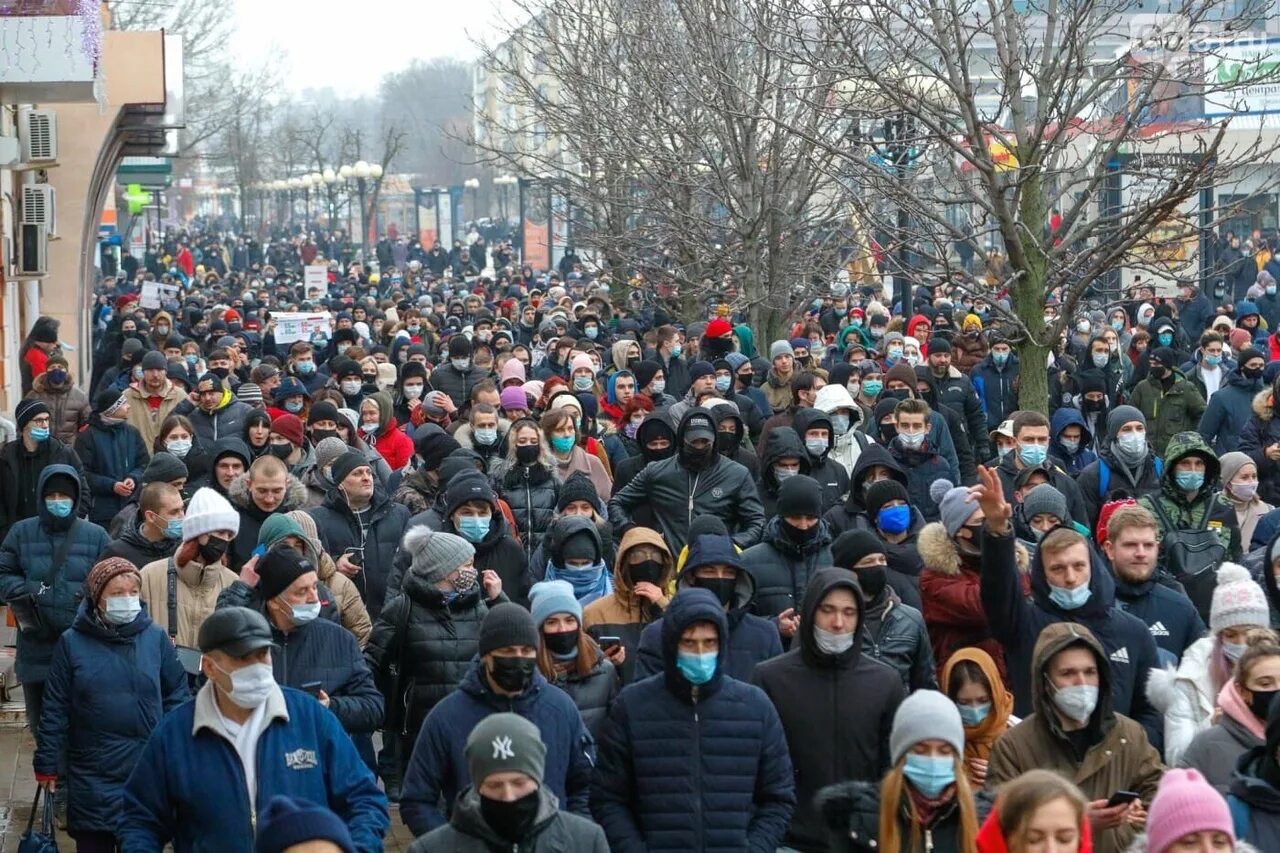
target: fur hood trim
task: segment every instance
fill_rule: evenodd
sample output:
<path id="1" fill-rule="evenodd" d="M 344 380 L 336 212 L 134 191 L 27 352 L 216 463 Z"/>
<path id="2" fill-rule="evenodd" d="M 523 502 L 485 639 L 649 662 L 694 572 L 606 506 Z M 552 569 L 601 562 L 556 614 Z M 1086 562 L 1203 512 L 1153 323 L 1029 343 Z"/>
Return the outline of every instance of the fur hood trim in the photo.
<path id="1" fill-rule="evenodd" d="M 1145 695 L 1149 702 L 1162 713 L 1167 713 L 1173 706 L 1177 699 L 1176 688 L 1176 680 L 1177 672 L 1175 668 L 1151 668 L 1145 690 Z"/>
<path id="2" fill-rule="evenodd" d="M 960 562 L 959 553 L 940 522 L 930 522 L 921 529 L 917 539 L 917 550 L 922 559 L 924 568 L 943 575 L 954 576 L 960 574 Z M 1015 558 L 1018 570 L 1023 574 L 1029 573 L 1030 564 L 1030 554 L 1021 542 L 1015 542 Z"/>
<path id="3" fill-rule="evenodd" d="M 1273 392 L 1271 388 L 1265 388 L 1254 395 L 1251 407 L 1253 412 L 1258 418 L 1264 422 L 1270 421 L 1273 416 L 1273 411 L 1272 396 Z"/>
<path id="4" fill-rule="evenodd" d="M 292 474 L 287 474 L 287 480 L 285 498 L 282 504 L 275 512 L 282 513 L 307 508 L 308 494 L 305 484 L 296 476 Z M 228 497 L 231 503 L 238 509 L 246 509 L 253 506 L 247 483 L 249 473 L 247 471 L 234 479 L 228 490 Z"/>

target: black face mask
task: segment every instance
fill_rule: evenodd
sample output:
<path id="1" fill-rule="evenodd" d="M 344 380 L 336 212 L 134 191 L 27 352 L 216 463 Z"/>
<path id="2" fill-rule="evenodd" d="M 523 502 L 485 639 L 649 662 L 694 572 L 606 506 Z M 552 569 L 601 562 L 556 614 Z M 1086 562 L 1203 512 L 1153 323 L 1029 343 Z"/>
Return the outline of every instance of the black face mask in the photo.
<path id="1" fill-rule="evenodd" d="M 1106 403 L 1105 399 L 1103 400 L 1092 401 L 1084 398 L 1081 402 L 1082 411 L 1087 412 L 1101 412 L 1105 407 Z"/>
<path id="2" fill-rule="evenodd" d="M 268 447 L 268 453 L 273 456 L 283 461 L 293 452 L 293 447 L 288 444 L 270 444 Z"/>
<path id="3" fill-rule="evenodd" d="M 958 536 L 954 539 L 957 549 L 961 555 L 972 557 L 980 556 L 981 552 L 981 534 L 982 524 L 975 525 L 965 525 L 960 529 L 967 529 L 970 533 L 970 538 L 966 539 Z"/>
<path id="4" fill-rule="evenodd" d="M 642 359 L 638 357 L 631 357 L 627 359 L 626 368 L 633 372 L 638 365 Z"/>
<path id="5" fill-rule="evenodd" d="M 661 583 L 664 573 L 664 569 L 661 562 L 654 560 L 646 560 L 636 564 L 628 565 L 628 572 L 633 585 L 641 582 L 657 585 Z"/>
<path id="6" fill-rule="evenodd" d="M 523 693 L 532 683 L 536 662 L 535 658 L 493 656 L 490 674 L 490 679 L 495 686 L 509 693 Z"/>
<path id="7" fill-rule="evenodd" d="M 740 443 L 736 432 L 717 432 L 716 445 L 716 450 L 723 455 L 728 456 L 733 456 Z"/>
<path id="8" fill-rule="evenodd" d="M 480 795 L 480 810 L 483 820 L 496 835 L 514 845 L 526 840 L 528 833 L 532 828 L 540 805 L 539 791 L 535 790 L 526 795 L 513 801 L 499 801 Z"/>
<path id="9" fill-rule="evenodd" d="M 1262 378 L 1264 370 L 1263 368 L 1254 368 L 1252 369 L 1241 367 L 1241 373 L 1246 379 L 1255 380 Z"/>
<path id="10" fill-rule="evenodd" d="M 801 529 L 792 525 L 784 519 L 782 519 L 782 526 L 784 527 L 789 538 L 796 542 L 808 542 L 817 536 L 820 524 L 815 524 L 806 529 Z"/>
<path id="11" fill-rule="evenodd" d="M 313 429 L 311 432 L 311 437 L 313 445 L 317 445 L 326 438 L 333 437 L 339 437 L 337 430 L 319 429 Z"/>
<path id="12" fill-rule="evenodd" d="M 214 536 L 210 536 L 207 542 L 199 546 L 199 554 L 201 561 L 205 565 L 211 565 L 216 563 L 221 559 L 228 549 L 230 542 Z"/>
<path id="13" fill-rule="evenodd" d="M 901 401 L 909 398 L 910 392 L 908 389 L 903 388 L 892 390 L 882 390 L 879 399 L 893 399 Z"/>
<path id="14" fill-rule="evenodd" d="M 224 367 L 219 367 L 215 368 L 211 368 L 210 371 L 221 379 L 226 379 L 230 372 L 228 368 Z"/>
<path id="15" fill-rule="evenodd" d="M 572 654 L 577 647 L 580 633 L 580 629 L 576 628 L 570 631 L 557 633 L 543 633 L 544 646 L 554 655 L 563 657 Z"/>
<path id="16" fill-rule="evenodd" d="M 540 447 L 537 445 L 520 445 L 516 447 L 516 460 L 520 465 L 531 466 L 537 462 L 540 454 Z"/>
<path id="17" fill-rule="evenodd" d="M 681 461 L 687 468 L 697 471 L 706 468 L 714 459 L 716 452 L 716 447 L 714 441 L 704 449 L 698 449 L 686 443 L 681 448 Z"/>
<path id="18" fill-rule="evenodd" d="M 1260 720 L 1264 722 L 1268 720 L 1268 714 L 1272 701 L 1280 690 L 1264 691 L 1253 690 L 1249 705 L 1251 712 Z"/>
<path id="19" fill-rule="evenodd" d="M 876 599 L 885 588 L 887 580 L 885 567 L 873 567 L 859 568 L 855 570 L 856 577 L 868 601 Z"/>
<path id="20" fill-rule="evenodd" d="M 732 578 L 699 578 L 695 581 L 697 586 L 711 591 L 717 598 L 723 606 L 729 606 L 733 598 L 737 584 L 737 577 Z"/>

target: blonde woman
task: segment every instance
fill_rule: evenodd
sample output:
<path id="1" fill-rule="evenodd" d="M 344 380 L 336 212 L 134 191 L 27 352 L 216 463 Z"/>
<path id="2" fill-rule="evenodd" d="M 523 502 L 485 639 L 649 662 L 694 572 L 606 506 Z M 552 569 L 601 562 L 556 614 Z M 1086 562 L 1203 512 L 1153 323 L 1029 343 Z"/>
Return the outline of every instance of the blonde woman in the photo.
<path id="1" fill-rule="evenodd" d="M 1037 769 L 1025 773 L 1001 787 L 994 807 L 982 827 L 977 839 L 977 853 L 1041 853 L 1046 850 L 1055 853 L 1088 853 L 1092 850 L 1091 827 L 1086 817 L 1087 801 L 1077 787 L 1061 775 L 1047 770 Z"/>

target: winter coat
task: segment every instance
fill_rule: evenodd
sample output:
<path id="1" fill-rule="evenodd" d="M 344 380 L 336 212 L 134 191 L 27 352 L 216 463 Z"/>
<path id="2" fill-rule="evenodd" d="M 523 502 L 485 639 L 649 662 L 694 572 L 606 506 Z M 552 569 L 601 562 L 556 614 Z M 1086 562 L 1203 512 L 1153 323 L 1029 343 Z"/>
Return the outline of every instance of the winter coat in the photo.
<path id="1" fill-rule="evenodd" d="M 1115 711 L 1114 666 L 1102 641 L 1070 622 L 1056 622 L 1038 637 L 1033 654 L 1027 658 L 1027 673 L 1033 685 L 1033 713 L 996 740 L 990 756 L 986 786 L 989 791 L 1033 768 L 1053 770 L 1074 783 L 1089 801 L 1108 798 L 1118 790 L 1139 792 L 1144 804 L 1149 807 L 1164 769 L 1156 749 L 1149 742 L 1140 723 Z M 1083 643 L 1096 658 L 1100 684 L 1098 703 L 1088 724 L 1094 738 L 1082 760 L 1076 758 L 1074 749 L 1060 725 L 1044 672 L 1049 660 L 1063 648 Z M 1096 835 L 1094 849 L 1100 853 L 1121 853 L 1136 834 L 1128 823 Z"/>
<path id="2" fill-rule="evenodd" d="M 382 489 L 376 486 L 370 506 L 359 514 L 353 513 L 340 490 L 335 488 L 329 494 L 324 505 L 307 511 L 315 522 L 323 549 L 327 554 L 339 556 L 350 549 L 362 556 L 362 569 L 353 579 L 361 594 L 371 619 L 376 621 L 388 594 L 387 582 L 391 574 L 396 552 L 408 523 L 409 513 L 407 508 L 390 500 Z"/>
<path id="3" fill-rule="evenodd" d="M 598 651 L 591 671 L 585 675 L 578 674 L 574 665 L 566 672 L 559 672 L 549 682 L 563 691 L 571 698 L 578 709 L 588 730 L 593 736 L 603 722 L 619 690 L 619 677 L 614 664 Z"/>
<path id="4" fill-rule="evenodd" d="M 1235 818 L 1236 812 L 1247 813 L 1246 830 L 1236 833 L 1239 839 L 1253 844 L 1263 851 L 1280 850 L 1280 791 L 1260 778 L 1260 765 L 1267 751 L 1265 743 L 1248 751 L 1241 756 L 1231 782 L 1227 800 Z"/>
<path id="5" fill-rule="evenodd" d="M 810 577 L 820 568 L 832 565 L 831 544 L 833 539 L 825 522 L 819 521 L 813 536 L 803 542 L 796 542 L 787 534 L 783 519 L 774 516 L 766 525 L 761 542 L 743 551 L 740 558 L 742 563 L 753 576 L 756 589 L 752 613 L 768 618 L 775 617 L 790 608 L 799 608 Z"/>
<path id="6" fill-rule="evenodd" d="M 988 431 L 996 429 L 1000 424 L 1019 408 L 1020 365 L 1016 354 L 1010 353 L 1008 360 L 1003 367 L 997 367 L 989 354 L 970 371 L 970 379 L 981 403 L 986 416 L 986 426 Z"/>
<path id="7" fill-rule="evenodd" d="M 616 531 L 625 531 L 633 525 L 633 513 L 645 504 L 652 510 L 660 532 L 672 549 L 679 550 L 687 543 L 688 526 L 695 517 L 713 515 L 723 520 L 736 545 L 746 548 L 760 539 L 765 517 L 755 484 L 745 467 L 716 453 L 707 467 L 699 471 L 691 471 L 683 465 L 678 454 L 667 459 L 647 465 L 624 487 L 612 496 L 608 503 L 610 520 Z M 699 409 L 686 415 L 677 432 L 675 446 L 680 447 L 689 420 Z"/>
<path id="8" fill-rule="evenodd" d="M 920 689 L 937 689 L 938 685 L 928 631 L 920 609 L 903 603 L 892 587 L 886 586 L 876 598 L 865 605 L 868 619 L 863 632 L 863 649 L 868 656 L 892 668 L 901 677 L 905 694 Z M 870 618 L 872 614 L 878 614 L 878 619 Z"/>
<path id="9" fill-rule="evenodd" d="M 251 812 L 240 758 L 220 723 L 211 684 L 206 684 L 194 699 L 166 715 L 147 742 L 126 785 L 117 834 L 122 850 L 161 851 L 171 839 L 175 853 L 253 850 L 256 820 L 272 798 L 283 794 L 326 806 L 348 827 L 359 853 L 380 852 L 390 823 L 386 798 L 335 716 L 307 694 L 286 687 L 272 693 L 265 705 L 265 728 L 257 742 L 256 813 Z"/>
<path id="10" fill-rule="evenodd" d="M 968 377 L 953 366 L 948 369 L 947 375 L 941 378 L 934 376 L 932 380 L 937 389 L 937 403 L 951 409 L 962 417 L 966 434 L 976 459 L 988 459 L 988 432 L 987 417 L 975 388 Z"/>
<path id="11" fill-rule="evenodd" d="M 560 810 L 556 801 L 543 786 L 538 792 L 539 808 L 531 828 L 521 840 L 519 853 L 610 853 L 603 829 L 586 818 Z M 480 806 L 481 800 L 474 787 L 469 787 L 460 794 L 448 824 L 438 827 L 412 843 L 408 849 L 409 853 L 435 853 L 442 850 L 451 853 L 489 853 L 514 846 L 494 832 L 485 821 Z"/>
<path id="12" fill-rule="evenodd" d="M 927 438 L 919 450 L 905 448 L 896 436 L 888 445 L 888 451 L 899 467 L 905 471 L 910 504 L 920 510 L 926 521 L 936 521 L 939 517 L 938 505 L 930 495 L 930 487 L 936 481 L 945 479 L 958 484 L 958 478 L 952 478 L 957 472 L 952 470 L 948 462 L 934 450 Z"/>
<path id="13" fill-rule="evenodd" d="M 36 607 L 45 629 L 38 631 L 17 631 L 15 672 L 21 683 L 36 684 L 46 680 L 58 637 L 73 624 L 84 594 L 84 582 L 109 541 L 103 529 L 82 519 L 53 517 L 42 500 L 38 517 L 23 520 L 14 525 L 0 543 L 0 601 L 6 602 L 24 595 L 35 595 Z M 39 491 L 43 494 L 45 482 L 54 474 L 75 477 L 75 470 L 66 465 L 51 465 L 41 473 Z M 63 563 L 53 566 L 56 552 L 69 539 Z M 56 571 L 56 582 L 50 583 Z"/>
<path id="14" fill-rule="evenodd" d="M 643 527 L 634 527 L 622 537 L 613 569 L 613 591 L 587 605 L 583 610 L 582 627 L 598 640 L 601 636 L 615 636 L 620 638 L 625 651 L 625 658 L 621 672 L 622 684 L 632 682 L 640 654 L 642 631 L 649 625 L 662 617 L 662 609 L 657 605 L 635 595 L 628 569 L 627 555 L 632 548 L 641 545 L 649 545 L 664 553 L 664 564 L 671 567 L 670 573 L 665 573 L 659 586 L 667 590 L 675 575 L 674 569 L 675 559 L 664 540 L 656 531 Z"/>
<path id="15" fill-rule="evenodd" d="M 404 473 L 398 484 L 391 484 L 393 502 L 407 507 L 412 515 L 423 512 L 434 506 L 442 491 L 440 484 L 427 478 L 425 470 L 420 469 Z M 321 506 L 333 484 L 322 481 L 314 487 L 308 482 L 308 489 L 323 486 L 324 491 L 319 501 L 312 502 L 311 506 Z"/>
<path id="16" fill-rule="evenodd" d="M 1105 445 L 1099 452 L 1099 458 L 1076 475 L 1076 482 L 1086 517 L 1072 520 L 1088 525 L 1090 530 L 1096 532 L 1097 522 L 1103 505 L 1114 500 L 1136 499 L 1140 496 L 1159 492 L 1161 479 L 1160 474 L 1166 467 L 1161 463 L 1157 464 L 1155 455 L 1150 452 L 1132 477 L 1128 467 L 1117 459 L 1111 447 Z"/>
<path id="17" fill-rule="evenodd" d="M 1062 462 L 1064 470 L 1073 477 L 1098 458 L 1090 448 L 1093 443 L 1093 436 L 1080 411 L 1074 407 L 1064 406 L 1056 410 L 1051 418 L 1049 455 Z M 1061 432 L 1071 425 L 1080 426 L 1082 434 L 1079 447 L 1075 453 L 1067 453 L 1060 441 Z"/>
<path id="18" fill-rule="evenodd" d="M 127 422 L 137 428 L 141 436 L 145 447 L 153 448 L 160 429 L 166 418 L 181 404 L 188 401 L 186 392 L 179 385 L 167 379 L 165 390 L 157 395 L 160 404 L 153 410 L 148 402 L 149 397 L 139 386 L 131 385 L 124 390 L 123 395 L 129 402 L 129 411 Z M 240 433 L 236 431 L 235 437 L 239 437 Z"/>
<path id="19" fill-rule="evenodd" d="M 216 609 L 219 595 L 238 580 L 238 576 L 221 564 L 206 566 L 194 561 L 178 566 L 173 556 L 145 565 L 141 571 L 141 598 L 156 625 L 165 630 L 178 647 L 198 648 L 198 632 L 205 619 Z M 175 592 L 177 625 L 170 625 L 168 607 L 168 593 L 171 571 Z"/>
<path id="20" fill-rule="evenodd" d="M 428 383 L 428 391 L 433 390 L 441 391 L 447 394 L 456 407 L 461 408 L 469 404 L 472 391 L 476 385 L 490 377 L 490 373 L 471 364 L 465 371 L 458 371 L 447 358 L 432 374 Z"/>
<path id="21" fill-rule="evenodd" d="M 796 458 L 799 462 L 799 473 L 809 475 L 813 461 L 804 448 L 803 442 L 795 431 L 787 427 L 771 431 L 764 439 L 764 448 L 757 481 L 757 487 L 766 519 L 772 519 L 776 514 L 776 505 L 780 484 L 773 467 L 783 458 Z"/>
<path id="22" fill-rule="evenodd" d="M 1219 690 L 1214 688 L 1210 674 L 1210 661 L 1217 641 L 1213 636 L 1205 636 L 1187 648 L 1176 670 L 1154 669 L 1145 687 L 1147 698 L 1164 716 L 1164 734 L 1163 753 L 1167 762 L 1176 766 L 1195 735 L 1211 726 Z"/>
<path id="23" fill-rule="evenodd" d="M 1087 515 L 1087 509 L 1083 501 L 1080 489 L 1071 475 L 1057 465 L 1055 460 L 1050 458 L 1043 464 L 1049 471 L 1049 482 L 1062 493 L 1066 500 L 1068 512 L 1072 521 L 1084 519 Z M 996 469 L 1001 481 L 1005 498 L 1011 505 L 1015 503 L 1015 481 L 1019 470 L 1016 449 L 1005 456 Z"/>
<path id="24" fill-rule="evenodd" d="M 251 406 L 235 399 L 230 390 L 224 390 L 223 400 L 212 414 L 186 400 L 175 406 L 174 413 L 185 415 L 190 419 L 200 441 L 206 446 L 211 446 L 221 438 L 244 436 L 244 422 L 254 410 Z"/>
<path id="25" fill-rule="evenodd" d="M 94 413 L 87 428 L 76 439 L 75 450 L 81 461 L 94 499 L 93 507 L 88 517 L 90 521 L 106 526 L 130 499 L 116 494 L 113 486 L 132 478 L 136 492 L 142 488 L 142 475 L 150 457 L 138 431 L 127 423 L 112 425 L 104 424 L 99 414 Z"/>
<path id="26" fill-rule="evenodd" d="M 145 610 L 128 624 L 117 626 L 104 623 L 92 602 L 82 601 L 71 630 L 66 631 L 57 643 L 47 679 L 33 764 L 36 774 L 59 777 L 59 757 L 65 749 L 68 756 L 67 775 L 58 781 L 68 789 L 68 828 L 73 832 L 116 832 L 124 785 L 149 737 L 164 714 L 190 700 L 186 675 L 165 632 L 153 625 Z"/>
<path id="27" fill-rule="evenodd" d="M 775 850 L 783 838 L 796 804 L 794 774 L 781 721 L 770 699 L 758 688 L 733 679 L 723 672 L 728 648 L 727 620 L 720 602 L 706 590 L 689 590 L 678 595 L 665 613 L 662 637 L 663 672 L 627 686 L 618 697 L 599 733 L 598 759 L 592 779 L 590 803 L 594 820 L 603 827 L 613 853 L 654 853 L 697 850 L 716 853 Z M 679 673 L 676 664 L 679 637 L 694 622 L 711 622 L 721 639 L 716 671 L 708 682 L 695 687 Z"/>
<path id="28" fill-rule="evenodd" d="M 890 476 L 904 486 L 908 487 L 908 478 L 904 469 L 883 444 L 871 444 L 863 451 L 851 472 L 848 496 L 844 502 L 826 512 L 823 517 L 831 525 L 832 535 L 836 536 L 851 529 L 872 529 L 874 520 L 866 517 L 863 501 L 868 484 L 867 479 L 874 467 L 881 466 L 887 468 Z M 914 511 L 912 516 L 919 516 L 919 511 Z"/>
<path id="29" fill-rule="evenodd" d="M 1207 406 L 1199 421 L 1197 430 L 1218 455 L 1238 449 L 1243 431 L 1254 413 L 1253 402 L 1262 388 L 1262 379 L 1252 380 L 1246 379 L 1237 368 L 1229 372 L 1220 388 L 1209 398 Z"/>
<path id="30" fill-rule="evenodd" d="M 1148 627 L 1157 648 L 1162 663 L 1176 663 L 1195 642 L 1205 635 L 1207 629 L 1199 614 L 1178 584 L 1162 572 L 1156 571 L 1143 583 L 1131 583 L 1116 575 L 1114 579 L 1117 604 L 1124 610 L 1142 620 Z"/>
<path id="31" fill-rule="evenodd" d="M 1252 416 L 1241 433 L 1237 449 L 1248 454 L 1257 467 L 1259 479 L 1258 497 L 1273 505 L 1280 504 L 1280 462 L 1268 459 L 1265 452 L 1268 447 L 1280 442 L 1280 418 L 1276 420 L 1271 389 L 1264 389 L 1254 396 L 1252 407 Z"/>
<path id="32" fill-rule="evenodd" d="M 809 476 L 817 481 L 822 491 L 822 510 L 825 511 L 839 504 L 847 494 L 849 489 L 849 474 L 843 465 L 830 457 L 835 447 L 836 439 L 829 415 L 817 409 L 809 408 L 802 408 L 797 410 L 792 426 L 803 445 L 805 432 L 815 428 L 825 428 L 828 432 L 827 448 L 817 457 L 805 450 L 809 458 Z"/>
<path id="33" fill-rule="evenodd" d="M 1031 711 L 1036 694 L 1032 666 L 1038 637 L 1046 626 L 1060 622 L 1079 623 L 1090 630 L 1104 649 L 1110 665 L 1110 700 L 1117 712 L 1126 714 L 1142 725 L 1153 745 L 1161 742 L 1162 720 L 1143 692 L 1151 671 L 1159 667 L 1156 647 L 1144 622 L 1115 606 L 1113 577 L 1093 552 L 1089 584 L 1091 595 L 1083 606 L 1067 611 L 1050 600 L 1040 551 L 1031 557 L 1030 572 L 1031 597 L 1026 596 L 1016 566 L 1013 535 L 994 536 L 983 527 L 980 596 L 994 637 L 1003 645 L 1009 674 L 1009 686 L 1015 697 L 1015 711 L 1020 717 Z"/>
<path id="34" fill-rule="evenodd" d="M 1197 769 L 1224 797 L 1229 793 L 1231 781 L 1241 757 L 1250 750 L 1264 746 L 1265 742 L 1225 710 L 1211 726 L 1198 732 L 1178 759 L 1169 761 L 1170 765 Z"/>
<path id="35" fill-rule="evenodd" d="M 136 525 L 130 525 L 119 538 L 111 540 L 100 556 L 100 560 L 115 556 L 121 557 L 132 563 L 139 569 L 152 562 L 166 559 L 177 551 L 180 541 L 163 537 L 154 542 L 146 539 Z"/>
<path id="36" fill-rule="evenodd" d="M 0 540 L 18 521 L 37 517 L 43 505 L 38 486 L 46 470 L 53 465 L 61 465 L 70 467 L 81 486 L 74 515 L 84 518 L 92 511 L 92 495 L 80 458 L 73 449 L 51 437 L 38 445 L 35 453 L 28 453 L 22 440 L 19 436 L 0 447 L 0 482 L 5 486 L 0 491 Z"/>
<path id="37" fill-rule="evenodd" d="M 569 811 L 586 816 L 588 787 L 593 759 L 593 742 L 573 701 L 535 670 L 531 686 L 515 698 L 495 695 L 482 672 L 483 660 L 474 658 L 459 687 L 435 705 L 425 719 L 412 752 L 404 778 L 400 806 L 401 817 L 416 837 L 448 822 L 448 811 L 461 791 L 471 784 L 464 753 L 465 739 L 457 733 L 470 732 L 481 719 L 500 712 L 516 713 L 537 725 L 547 750 L 543 784 Z M 439 808 L 442 797 L 446 812 Z"/>
<path id="38" fill-rule="evenodd" d="M 376 436 L 365 436 L 366 440 L 370 446 L 376 449 L 392 471 L 397 471 L 403 469 L 414 455 L 414 447 L 412 439 L 399 427 L 395 418 L 391 417 Z"/>
<path id="39" fill-rule="evenodd" d="M 556 508 L 559 498 L 560 481 L 542 465 L 526 466 L 511 464 L 504 462 L 497 464 L 491 474 L 493 487 L 512 509 L 528 558 L 556 515 Z"/>
<path id="40" fill-rule="evenodd" d="M 918 538 L 918 547 L 924 566 L 919 576 L 920 591 L 923 604 L 922 614 L 932 643 L 933 658 L 940 673 L 952 655 L 961 648 L 976 647 L 986 652 L 995 662 L 1002 681 L 1009 684 L 1004 651 L 989 627 L 980 592 L 980 573 L 977 559 L 963 559 L 940 522 L 933 522 L 923 527 Z M 1015 543 L 1015 560 L 1025 590 L 1025 577 L 1030 556 L 1022 543 Z"/>
<path id="41" fill-rule="evenodd" d="M 789 652 L 758 665 L 752 679 L 772 701 L 782 721 L 796 778 L 797 807 L 784 843 L 804 850 L 820 849 L 825 833 L 814 799 L 820 788 L 846 780 L 878 781 L 891 764 L 888 738 L 895 712 L 908 691 L 895 669 L 867 655 L 863 616 L 866 604 L 853 576 L 845 570 L 830 568 L 814 573 L 804 592 L 797 642 Z M 852 591 L 859 613 L 853 647 L 836 656 L 820 650 L 814 638 L 814 618 L 823 599 L 837 587 Z"/>
<path id="42" fill-rule="evenodd" d="M 881 804 L 881 782 L 852 781 L 831 785 L 818 793 L 817 806 L 832 842 L 829 847 L 811 847 L 812 850 L 827 850 L 833 853 L 876 853 L 879 849 L 879 815 Z M 916 831 L 919 835 L 920 846 L 908 846 L 912 837 L 912 817 L 907 805 L 909 796 L 904 790 L 897 820 L 901 845 L 895 853 L 973 853 L 961 846 L 960 810 L 954 800 L 941 808 L 925 832 Z M 994 796 L 984 791 L 973 791 L 973 798 L 979 822 L 992 810 Z M 1080 853 L 1089 853 L 1083 847 Z"/>
<path id="43" fill-rule="evenodd" d="M 277 508 L 269 512 L 263 510 L 256 505 L 250 492 L 248 471 L 235 478 L 228 489 L 227 497 L 240 516 L 239 529 L 227 553 L 228 567 L 237 572 L 250 558 L 258 545 L 259 533 L 262 525 L 270 515 L 305 509 L 308 503 L 306 488 L 296 476 L 286 473 L 286 485 L 283 501 Z"/>
<path id="44" fill-rule="evenodd" d="M 1175 371 L 1174 383 L 1166 390 L 1162 382 L 1150 375 L 1136 384 L 1130 397 L 1129 404 L 1140 410 L 1146 419 L 1148 440 L 1155 453 L 1164 458 L 1167 443 L 1176 434 L 1194 429 L 1206 409 L 1205 402 L 1198 390 L 1179 373 Z"/>
<path id="45" fill-rule="evenodd" d="M 972 376 L 974 367 L 981 363 L 988 356 L 990 349 L 989 344 L 981 331 L 974 333 L 966 333 L 954 336 L 951 341 L 953 357 L 953 364 L 964 374 Z"/>
<path id="46" fill-rule="evenodd" d="M 43 402 L 50 408 L 53 435 L 61 442 L 68 445 L 73 444 L 80 429 L 88 423 L 92 408 L 87 394 L 68 379 L 62 386 L 55 386 L 50 383 L 47 375 L 35 376 L 32 389 L 25 399 Z"/>
<path id="47" fill-rule="evenodd" d="M 783 380 L 776 372 L 774 368 L 770 367 L 766 375 L 765 381 L 760 388 L 775 415 L 792 406 L 794 396 L 791 381 L 798 374 L 795 369 L 787 380 Z"/>

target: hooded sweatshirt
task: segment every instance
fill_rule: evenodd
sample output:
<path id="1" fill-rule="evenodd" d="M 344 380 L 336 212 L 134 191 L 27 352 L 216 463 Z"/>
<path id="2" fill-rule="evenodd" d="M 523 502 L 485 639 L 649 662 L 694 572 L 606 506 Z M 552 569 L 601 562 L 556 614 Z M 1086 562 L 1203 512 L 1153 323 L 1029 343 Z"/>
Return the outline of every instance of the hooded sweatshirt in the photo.
<path id="1" fill-rule="evenodd" d="M 991 706 L 985 719 L 973 726 L 965 725 L 965 741 L 964 754 L 971 784 L 979 785 L 980 781 L 975 775 L 968 759 L 988 760 L 994 743 L 1018 721 L 1014 717 L 1011 723 L 1013 707 L 1013 697 L 1006 687 L 993 658 L 983 650 L 976 648 L 963 648 L 953 654 L 942 669 L 940 686 L 950 694 L 950 684 L 953 673 L 961 663 L 968 662 L 978 667 L 988 684 L 991 696 Z"/>

